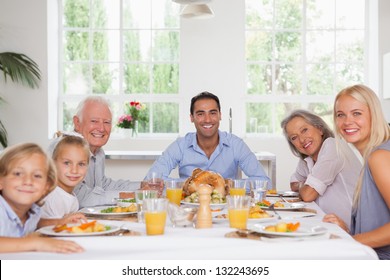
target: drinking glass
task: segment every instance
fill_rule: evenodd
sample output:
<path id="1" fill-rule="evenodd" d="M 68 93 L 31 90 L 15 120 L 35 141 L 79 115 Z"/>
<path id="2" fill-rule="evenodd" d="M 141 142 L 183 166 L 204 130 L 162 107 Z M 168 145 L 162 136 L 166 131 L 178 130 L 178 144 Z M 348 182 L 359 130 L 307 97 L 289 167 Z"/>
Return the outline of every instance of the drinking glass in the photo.
<path id="1" fill-rule="evenodd" d="M 231 185 L 229 187 L 229 194 L 232 196 L 237 195 L 244 196 L 246 192 L 246 190 L 247 180 L 243 179 L 234 179 L 229 181 Z"/>
<path id="2" fill-rule="evenodd" d="M 246 229 L 247 227 L 247 222 L 249 215 L 249 209 L 251 200 L 250 196 L 243 195 L 245 196 L 238 195 L 238 196 L 234 195 L 236 196 L 227 196 L 226 198 L 228 209 L 228 214 L 230 227 L 235 228 L 242 229 Z"/>
<path id="3" fill-rule="evenodd" d="M 251 188 L 251 197 L 253 198 L 254 202 L 255 203 L 260 202 L 264 199 L 266 198 L 266 194 L 268 187 L 268 181 L 266 180 L 261 180 L 253 179 L 255 180 L 250 180 Z"/>
<path id="4" fill-rule="evenodd" d="M 147 235 L 159 235 L 164 234 L 164 231 L 166 222 L 168 202 L 170 202 L 165 198 L 147 198 L 149 199 L 144 199 L 143 204 L 143 208 L 145 219 L 146 231 Z"/>
<path id="5" fill-rule="evenodd" d="M 149 190 L 157 190 L 158 194 L 158 197 L 162 197 L 163 195 L 164 186 L 164 182 L 162 178 L 162 175 L 156 172 L 152 172 L 149 176 L 149 177 L 142 181 L 141 180 L 141 184 L 140 188 L 142 189 Z"/>
<path id="6" fill-rule="evenodd" d="M 155 190 L 136 190 L 135 193 L 136 202 L 137 206 L 137 214 L 138 222 L 140 223 L 144 223 L 144 219 L 143 204 L 144 199 L 155 198 L 157 198 L 158 192 Z"/>
<path id="7" fill-rule="evenodd" d="M 174 179 L 170 179 L 172 180 L 168 180 L 164 181 L 165 188 L 166 192 L 166 197 L 170 202 L 180 206 L 180 205 L 182 198 L 184 181 L 182 180 Z"/>

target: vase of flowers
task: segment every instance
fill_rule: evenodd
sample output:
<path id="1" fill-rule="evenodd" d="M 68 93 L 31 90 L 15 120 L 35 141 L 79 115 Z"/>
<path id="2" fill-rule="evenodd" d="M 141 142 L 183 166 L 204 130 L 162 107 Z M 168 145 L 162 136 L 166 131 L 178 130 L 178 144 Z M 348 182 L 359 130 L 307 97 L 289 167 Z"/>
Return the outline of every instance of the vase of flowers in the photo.
<path id="1" fill-rule="evenodd" d="M 131 129 L 131 137 L 136 137 L 138 136 L 139 124 L 144 122 L 147 120 L 146 111 L 145 113 L 146 106 L 140 102 L 136 101 L 130 101 L 132 102 L 127 102 L 125 105 L 125 114 L 119 117 L 117 125 L 117 127 L 124 128 L 122 129 L 127 130 Z"/>
<path id="2" fill-rule="evenodd" d="M 133 130 L 132 126 L 133 118 L 130 114 L 124 114 L 120 116 L 118 120 L 117 127 L 122 128 L 121 131 L 124 137 L 131 137 L 133 134 Z"/>

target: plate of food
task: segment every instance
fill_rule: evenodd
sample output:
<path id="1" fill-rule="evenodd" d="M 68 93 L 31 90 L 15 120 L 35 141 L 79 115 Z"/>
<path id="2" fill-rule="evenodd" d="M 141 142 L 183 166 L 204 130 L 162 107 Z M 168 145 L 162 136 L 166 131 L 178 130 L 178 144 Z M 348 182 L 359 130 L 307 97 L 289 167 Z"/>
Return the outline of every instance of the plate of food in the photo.
<path id="1" fill-rule="evenodd" d="M 290 191 L 284 191 L 268 190 L 266 194 L 266 196 L 271 197 L 277 197 L 281 196 L 286 197 L 299 197 L 299 193 L 298 192 Z"/>
<path id="2" fill-rule="evenodd" d="M 135 206 L 136 202 L 136 199 L 134 198 L 129 198 L 125 199 L 119 198 L 114 198 L 114 200 L 117 206 L 122 207 L 130 207 L 133 203 Z"/>
<path id="3" fill-rule="evenodd" d="M 90 207 L 82 208 L 79 212 L 83 213 L 88 216 L 110 216 L 108 217 L 117 216 L 122 216 L 120 217 L 126 216 L 137 213 L 137 208 L 136 204 L 131 204 L 130 206 L 126 207 L 114 206 L 116 205 L 110 206 L 106 206 Z"/>
<path id="4" fill-rule="evenodd" d="M 292 223 L 280 222 L 276 224 L 255 224 L 250 226 L 249 229 L 256 232 L 266 235 L 274 236 L 293 237 L 304 237 L 321 235 L 326 233 L 327 229 L 321 226 L 312 226 L 302 225 L 298 222 L 296 223 Z"/>
<path id="5" fill-rule="evenodd" d="M 260 223 L 269 222 L 275 220 L 277 219 L 274 215 L 267 212 L 262 209 L 258 206 L 251 206 L 249 210 L 248 223 Z M 220 222 L 228 222 L 228 213 L 224 213 L 220 214 L 215 214 L 213 217 L 213 221 L 217 223 Z"/>
<path id="6" fill-rule="evenodd" d="M 273 204 L 275 210 L 298 210 L 304 208 L 305 208 L 305 204 L 300 202 L 294 202 L 290 203 L 279 201 L 272 203 L 271 202 L 267 200 L 264 200 L 255 204 L 261 207 L 261 209 L 268 210 L 270 209 L 271 204 Z"/>
<path id="7" fill-rule="evenodd" d="M 103 235 L 115 232 L 120 230 L 119 226 L 103 224 L 95 220 L 93 221 L 88 221 L 87 223 L 75 224 L 66 224 L 54 226 L 49 226 L 43 227 L 37 230 L 39 233 L 50 236 L 68 237 L 73 236 L 86 236 Z"/>

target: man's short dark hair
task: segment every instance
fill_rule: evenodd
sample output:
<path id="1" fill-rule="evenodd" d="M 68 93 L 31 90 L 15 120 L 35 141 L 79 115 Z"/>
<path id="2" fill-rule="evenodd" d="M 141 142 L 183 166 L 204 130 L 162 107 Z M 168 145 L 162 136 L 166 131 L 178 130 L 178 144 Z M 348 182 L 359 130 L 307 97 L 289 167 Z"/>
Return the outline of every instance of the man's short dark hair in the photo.
<path id="1" fill-rule="evenodd" d="M 205 91 L 204 91 L 195 96 L 191 99 L 190 112 L 192 116 L 194 112 L 194 105 L 196 101 L 204 99 L 213 99 L 217 103 L 218 111 L 220 112 L 221 109 L 220 104 L 219 98 L 215 95 L 209 92 Z"/>

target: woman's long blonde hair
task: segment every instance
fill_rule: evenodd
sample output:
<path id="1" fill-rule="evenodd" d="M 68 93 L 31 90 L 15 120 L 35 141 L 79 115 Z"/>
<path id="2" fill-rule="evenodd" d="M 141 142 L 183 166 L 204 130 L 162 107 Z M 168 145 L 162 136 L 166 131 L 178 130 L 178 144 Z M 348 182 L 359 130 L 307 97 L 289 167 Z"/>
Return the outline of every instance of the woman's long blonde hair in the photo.
<path id="1" fill-rule="evenodd" d="M 378 146 L 390 139 L 390 130 L 389 125 L 386 120 L 383 113 L 379 99 L 373 90 L 364 85 L 358 84 L 342 89 L 337 95 L 334 102 L 334 110 L 333 115 L 336 132 L 341 138 L 342 136 L 336 124 L 336 114 L 335 107 L 336 103 L 341 97 L 345 96 L 349 96 L 360 102 L 368 107 L 371 118 L 370 127 L 371 125 L 369 141 L 363 151 L 362 154 L 366 166 L 367 160 L 373 149 Z M 358 181 L 353 201 L 353 205 L 356 206 L 360 196 L 362 185 L 363 170 Z"/>

